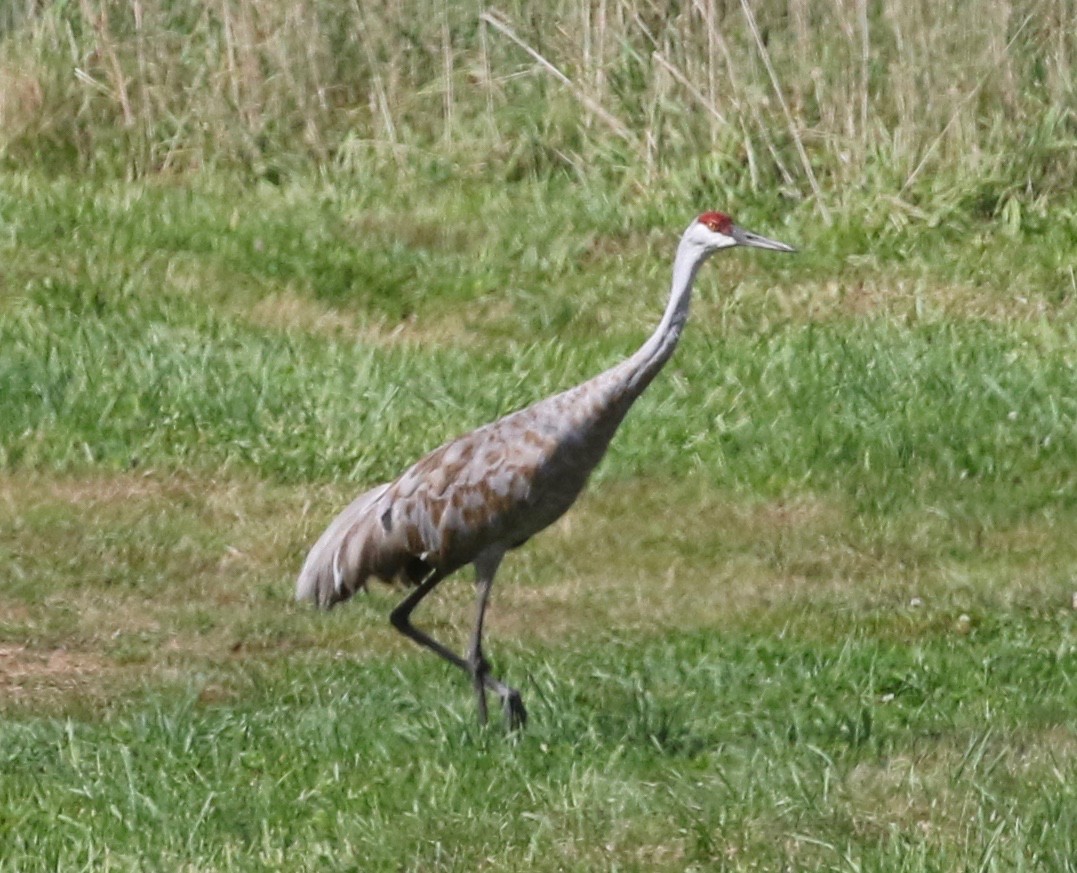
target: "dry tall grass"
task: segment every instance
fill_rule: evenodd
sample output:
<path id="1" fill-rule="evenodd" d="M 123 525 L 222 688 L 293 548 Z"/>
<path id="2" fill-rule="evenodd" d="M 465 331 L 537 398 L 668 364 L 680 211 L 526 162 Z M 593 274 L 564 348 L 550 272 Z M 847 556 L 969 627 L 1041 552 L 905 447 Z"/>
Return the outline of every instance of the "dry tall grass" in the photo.
<path id="1" fill-rule="evenodd" d="M 1035 204 L 1069 191 L 1077 171 L 1077 87 L 1074 82 L 1077 11 L 1074 0 L 915 0 L 876 4 L 863 0 L 693 0 L 683 3 L 612 0 L 539 3 L 505 0 L 496 8 L 447 0 L 77 0 L 23 0 L 0 15 L 0 151 L 8 160 L 140 175 L 237 164 L 272 177 L 302 163 L 365 170 L 373 160 L 411 168 L 443 161 L 508 177 L 559 167 L 581 174 L 618 173 L 644 182 L 684 166 L 702 178 L 723 175 L 745 189 L 776 188 L 795 198 L 814 195 L 822 211 L 845 191 L 882 190 L 906 198 L 976 179 L 991 211 L 1008 197 Z"/>

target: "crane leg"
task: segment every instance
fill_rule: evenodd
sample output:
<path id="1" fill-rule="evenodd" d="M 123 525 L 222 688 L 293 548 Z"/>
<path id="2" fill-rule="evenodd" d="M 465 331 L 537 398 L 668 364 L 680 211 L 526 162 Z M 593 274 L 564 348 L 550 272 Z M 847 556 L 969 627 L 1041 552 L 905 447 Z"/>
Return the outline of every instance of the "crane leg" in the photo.
<path id="1" fill-rule="evenodd" d="M 445 578 L 445 574 L 436 571 L 431 574 L 402 601 L 390 614 L 390 622 L 394 628 L 417 643 L 431 650 L 443 658 L 466 672 L 471 672 L 467 662 L 428 634 L 416 628 L 411 624 L 410 615 L 419 603 Z"/>
<path id="2" fill-rule="evenodd" d="M 504 553 L 498 553 L 475 560 L 477 591 L 476 619 L 468 651 L 467 659 L 477 699 L 479 723 L 483 726 L 487 720 L 487 706 L 486 693 L 487 689 L 494 691 L 501 700 L 506 722 L 512 731 L 521 728 L 526 724 L 527 714 L 519 692 L 489 674 L 490 667 L 482 651 L 482 639 L 485 613 L 495 574 Z"/>
<path id="3" fill-rule="evenodd" d="M 489 674 L 489 667 L 482 654 L 481 647 L 482 622 L 496 566 L 495 562 L 485 585 L 485 594 L 481 582 L 479 590 L 479 614 L 469 653 L 472 657 L 470 661 L 460 657 L 447 647 L 411 623 L 410 616 L 419 603 L 444 579 L 446 574 L 435 571 L 407 596 L 391 613 L 390 622 L 395 629 L 422 646 L 430 650 L 471 676 L 477 688 L 490 689 L 501 698 L 508 724 L 511 729 L 521 728 L 526 721 L 526 713 L 518 691 L 507 686 Z M 485 696 L 483 694 L 479 712 L 480 723 L 484 724 Z"/>
<path id="4" fill-rule="evenodd" d="M 485 612 L 494 576 L 493 572 L 486 574 L 477 569 L 477 596 L 476 619 L 469 647 L 467 659 L 477 700 L 479 725 L 486 725 L 488 716 L 485 680 L 489 674 L 489 665 L 483 654 L 481 643 Z"/>

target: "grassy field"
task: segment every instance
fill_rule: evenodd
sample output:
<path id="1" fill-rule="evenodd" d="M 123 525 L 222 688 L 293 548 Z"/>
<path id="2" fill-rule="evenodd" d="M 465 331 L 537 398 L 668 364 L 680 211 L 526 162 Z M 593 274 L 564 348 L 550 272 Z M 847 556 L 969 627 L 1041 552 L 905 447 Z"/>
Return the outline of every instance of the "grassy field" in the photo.
<path id="1" fill-rule="evenodd" d="M 1072 3 L 978 4 L 961 32 L 933 7 L 879 10 L 859 2 L 695 4 L 683 15 L 617 1 L 561 8 L 563 26 L 511 3 L 486 15 L 457 4 L 423 5 L 411 26 L 362 4 L 266 4 L 260 30 L 248 0 L 212 5 L 81 1 L 0 12 L 0 870 L 596 870 L 1077 871 L 1077 228 Z M 391 631 L 386 616 L 401 594 L 382 587 L 326 615 L 295 606 L 290 593 L 304 553 L 337 508 L 447 438 L 582 379 L 633 351 L 659 319 L 677 235 L 702 208 L 727 208 L 747 227 L 799 246 L 796 257 L 727 252 L 704 267 L 682 346 L 620 431 L 591 488 L 567 517 L 506 560 L 495 589 L 487 645 L 497 672 L 522 691 L 532 718 L 522 735 L 478 729 L 468 682 Z M 473 589 L 462 573 L 416 615 L 439 636 L 463 645 Z"/>
<path id="2" fill-rule="evenodd" d="M 678 224 L 662 230 L 555 183 L 524 185 L 478 206 L 466 185 L 430 203 L 431 191 L 213 190 L 154 184 L 87 184 L 14 175 L 4 182 L 5 260 L 0 349 L 2 447 L 2 822 L 6 869 L 133 868 L 582 869 L 1070 869 L 1077 854 L 1074 613 L 1070 603 L 1077 564 L 1075 322 L 1064 276 L 1014 291 L 1011 274 L 975 273 L 994 253 L 945 236 L 920 258 L 876 258 L 811 225 L 755 226 L 805 247 L 797 260 L 731 253 L 706 268 L 692 324 L 674 362 L 623 428 L 592 490 L 570 516 L 509 561 L 496 592 L 490 643 L 499 669 L 523 687 L 534 718 L 521 739 L 477 731 L 466 682 L 395 637 L 384 618 L 396 595 L 382 590 L 325 617 L 291 605 L 291 584 L 304 550 L 337 506 L 443 438 L 581 378 L 633 349 L 658 314 Z M 465 628 L 471 585 L 456 581 L 424 618 L 450 639 Z M 1048 274 L 1057 239 L 1016 239 L 1028 251 L 1022 268 Z"/>

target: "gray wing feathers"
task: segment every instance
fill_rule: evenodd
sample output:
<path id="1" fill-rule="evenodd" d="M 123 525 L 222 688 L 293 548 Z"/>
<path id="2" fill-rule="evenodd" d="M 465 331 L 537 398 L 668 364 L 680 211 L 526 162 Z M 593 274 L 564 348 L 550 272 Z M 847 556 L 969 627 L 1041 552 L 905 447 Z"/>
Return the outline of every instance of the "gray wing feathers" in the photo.
<path id="1" fill-rule="evenodd" d="M 616 404 L 608 410 L 609 393 L 597 379 L 444 444 L 409 468 L 396 480 L 363 493 L 333 521 L 310 551 L 297 582 L 296 597 L 326 608 L 364 588 L 371 575 L 387 582 L 401 577 L 416 585 L 434 567 L 445 574 L 476 559 L 484 550 L 514 548 L 559 517 L 572 504 L 609 441 L 623 412 Z"/>

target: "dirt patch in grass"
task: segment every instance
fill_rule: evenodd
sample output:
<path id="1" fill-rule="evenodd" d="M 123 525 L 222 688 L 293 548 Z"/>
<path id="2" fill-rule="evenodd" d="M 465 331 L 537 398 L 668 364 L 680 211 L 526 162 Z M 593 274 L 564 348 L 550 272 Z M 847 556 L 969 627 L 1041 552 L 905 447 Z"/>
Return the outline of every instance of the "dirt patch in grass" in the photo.
<path id="1" fill-rule="evenodd" d="M 971 613 L 972 627 L 995 612 L 1047 604 L 1058 598 L 1056 578 L 1069 561 L 1067 548 L 1016 549 L 1015 538 L 1043 545 L 1045 532 L 1030 521 L 981 542 L 974 570 L 954 561 L 955 544 L 959 539 L 975 540 L 975 530 L 961 531 L 952 521 L 926 528 L 919 513 L 876 527 L 837 500 L 808 493 L 770 500 L 716 493 L 688 484 L 634 482 L 604 482 L 582 498 L 571 512 L 522 548 L 509 553 L 500 569 L 490 607 L 488 631 L 492 653 L 503 644 L 566 644 L 612 630 L 627 633 L 662 633 L 668 630 L 757 628 L 761 633 L 793 633 L 827 639 L 867 626 L 877 636 L 904 639 L 970 631 L 959 617 Z M 365 645 L 409 651 L 414 648 L 387 629 L 386 616 L 403 594 L 375 584 L 370 593 L 329 613 L 303 616 L 311 629 L 348 651 L 357 645 L 347 634 L 361 629 Z M 416 612 L 416 622 L 450 645 L 462 648 L 474 619 L 473 572 L 465 567 L 443 582 Z"/>
<path id="2" fill-rule="evenodd" d="M 103 640 L 117 633 L 166 633 L 178 615 L 196 622 L 199 610 L 210 613 L 204 625 L 228 616 L 217 609 L 221 604 L 252 605 L 252 591 L 297 562 L 296 545 L 303 534 L 303 495 L 247 479 L 209 480 L 187 475 L 153 473 L 50 477 L 27 473 L 0 477 L 0 524 L 4 529 L 12 585 L 0 593 L 0 614 L 12 625 L 31 623 L 30 634 Z"/>
<path id="3" fill-rule="evenodd" d="M 114 666 L 95 653 L 70 650 L 65 648 L 37 649 L 21 645 L 0 645 L 0 693 L 16 700 L 28 697 L 39 697 L 43 694 L 51 696 L 87 690 L 91 686 L 98 687 L 108 678 L 107 674 L 114 670 Z"/>
<path id="4" fill-rule="evenodd" d="M 288 487 L 243 480 L 201 480 L 194 477 L 151 473 L 59 478 L 24 476 L 0 477 L 0 512 L 21 518 L 12 545 L 23 584 L 0 598 L 9 642 L 86 648 L 103 662 L 142 665 L 145 670 L 202 660 L 273 657 L 295 649 L 311 648 L 357 652 L 395 648 L 400 642 L 387 625 L 387 614 L 402 594 L 379 586 L 370 596 L 326 615 L 291 603 L 292 584 L 303 554 L 331 513 L 310 510 L 345 505 L 353 489 L 344 487 Z M 725 502 L 709 494 L 675 494 L 640 483 L 609 483 L 525 548 L 512 553 L 499 575 L 491 617 L 492 638 L 553 641 L 593 633 L 596 628 L 647 629 L 735 621 L 757 610 L 815 595 L 821 585 L 804 574 L 810 544 L 845 524 L 839 509 L 811 496 L 772 502 Z M 465 567 L 438 590 L 416 615 L 419 622 L 460 645 L 474 618 L 472 572 Z M 778 537 L 784 538 L 785 555 L 772 553 Z M 846 580 L 831 573 L 828 584 L 840 588 Z M 676 510 L 676 518 L 665 524 L 662 514 Z"/>

